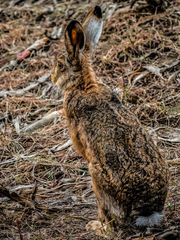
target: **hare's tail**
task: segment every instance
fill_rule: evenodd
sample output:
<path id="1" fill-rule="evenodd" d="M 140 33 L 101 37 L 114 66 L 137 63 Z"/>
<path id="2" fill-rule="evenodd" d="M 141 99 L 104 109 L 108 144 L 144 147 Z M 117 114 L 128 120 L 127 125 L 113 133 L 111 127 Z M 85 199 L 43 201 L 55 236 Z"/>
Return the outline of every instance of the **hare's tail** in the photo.
<path id="1" fill-rule="evenodd" d="M 147 226 L 152 227 L 150 226 L 160 225 L 161 221 L 163 220 L 163 216 L 162 212 L 153 212 L 151 215 L 147 216 L 139 216 L 135 221 L 135 225 L 139 227 L 143 227 Z"/>

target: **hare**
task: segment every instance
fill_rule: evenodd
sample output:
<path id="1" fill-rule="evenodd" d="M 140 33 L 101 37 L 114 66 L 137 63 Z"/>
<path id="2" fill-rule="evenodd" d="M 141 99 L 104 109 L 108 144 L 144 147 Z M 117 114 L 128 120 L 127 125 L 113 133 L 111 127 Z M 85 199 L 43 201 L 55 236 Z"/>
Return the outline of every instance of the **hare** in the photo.
<path id="1" fill-rule="evenodd" d="M 121 102 L 117 94 L 106 85 L 98 80 L 92 66 L 91 60 L 94 48 L 97 44 L 101 34 L 103 24 L 101 7 L 95 6 L 90 12 L 82 25 L 77 20 L 72 20 L 67 26 L 65 30 L 65 38 L 66 56 L 61 56 L 52 72 L 51 78 L 54 83 L 58 85 L 63 92 L 64 98 L 64 110 L 67 121 L 69 132 L 76 151 L 86 159 L 91 177 L 93 190 L 96 196 L 98 209 L 98 219 L 102 224 L 106 224 L 112 229 L 118 229 L 120 225 L 129 224 L 133 224 L 140 227 L 157 225 L 160 224 L 163 217 L 163 210 L 168 188 L 168 173 L 166 165 L 157 148 L 148 134 L 143 128 L 138 120 Z"/>

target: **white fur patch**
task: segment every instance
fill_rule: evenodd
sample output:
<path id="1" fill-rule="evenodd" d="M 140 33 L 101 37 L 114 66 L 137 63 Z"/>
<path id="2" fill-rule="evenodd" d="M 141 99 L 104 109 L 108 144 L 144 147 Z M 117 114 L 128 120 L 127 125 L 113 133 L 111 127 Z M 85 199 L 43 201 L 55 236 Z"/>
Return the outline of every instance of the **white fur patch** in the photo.
<path id="1" fill-rule="evenodd" d="M 136 226 L 140 227 L 147 226 L 151 227 L 157 225 L 155 226 L 160 225 L 161 222 L 163 218 L 163 214 L 158 212 L 154 212 L 152 215 L 148 216 L 140 216 L 136 219 L 135 224 Z"/>
<path id="2" fill-rule="evenodd" d="M 97 44 L 101 35 L 102 31 L 103 22 L 102 21 L 98 21 L 94 19 L 92 19 L 88 24 L 85 29 L 85 31 L 87 42 L 91 44 L 91 48 L 92 47 L 94 48 Z"/>

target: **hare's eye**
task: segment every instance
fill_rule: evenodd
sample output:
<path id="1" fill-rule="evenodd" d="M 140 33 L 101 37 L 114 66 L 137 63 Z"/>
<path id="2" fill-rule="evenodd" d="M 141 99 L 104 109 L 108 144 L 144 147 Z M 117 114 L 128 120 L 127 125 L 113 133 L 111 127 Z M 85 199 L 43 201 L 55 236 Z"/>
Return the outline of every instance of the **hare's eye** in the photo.
<path id="1" fill-rule="evenodd" d="M 58 66 L 61 71 L 64 71 L 65 69 L 65 67 L 63 63 L 62 62 L 58 62 Z"/>

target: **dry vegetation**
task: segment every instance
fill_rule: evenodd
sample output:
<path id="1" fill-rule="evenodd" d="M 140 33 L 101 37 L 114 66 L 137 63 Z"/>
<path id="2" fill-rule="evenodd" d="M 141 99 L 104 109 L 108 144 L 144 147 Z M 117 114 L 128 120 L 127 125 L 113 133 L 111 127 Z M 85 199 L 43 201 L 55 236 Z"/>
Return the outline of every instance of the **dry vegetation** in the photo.
<path id="1" fill-rule="evenodd" d="M 96 218 L 96 204 L 94 195 L 92 191 L 86 162 L 75 153 L 71 146 L 63 114 L 61 93 L 52 84 L 49 78 L 49 74 L 55 57 L 64 50 L 62 34 L 64 25 L 68 20 L 73 18 L 82 19 L 92 1 L 15 0 L 7 1 L 0 0 L 0 161 L 0 239 L 42 240 L 47 239 L 78 240 L 103 239 L 85 230 L 85 226 L 88 221 Z M 165 222 L 162 227 L 147 230 L 142 238 L 136 229 L 124 230 L 125 234 L 131 236 L 129 239 L 145 239 L 149 240 L 162 239 L 180 239 L 180 96 L 180 66 L 179 51 L 180 40 L 179 36 L 180 28 L 180 3 L 176 0 L 170 1 L 171 5 L 164 12 L 154 13 L 150 12 L 145 1 L 139 1 L 134 5 L 133 9 L 129 9 L 129 1 L 101 1 L 105 20 L 103 34 L 94 58 L 94 64 L 97 75 L 105 82 L 123 93 L 122 100 L 139 118 L 143 124 L 153 136 L 167 161 L 171 172 L 171 178 L 168 197 L 165 210 L 166 214 Z M 112 239 L 126 239 L 122 236 Z"/>

